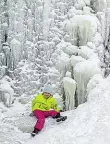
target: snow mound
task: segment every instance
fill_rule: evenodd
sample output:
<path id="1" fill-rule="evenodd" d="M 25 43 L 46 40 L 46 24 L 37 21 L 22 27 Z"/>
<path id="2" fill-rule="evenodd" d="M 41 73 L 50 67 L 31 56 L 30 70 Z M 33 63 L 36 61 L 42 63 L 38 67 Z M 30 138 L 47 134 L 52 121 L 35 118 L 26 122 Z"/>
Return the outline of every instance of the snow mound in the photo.
<path id="1" fill-rule="evenodd" d="M 10 126 L 7 124 L 5 124 L 1 122 L 0 127 L 1 127 L 0 130 L 0 143 L 3 144 L 1 143 L 6 144 L 11 144 L 9 143 L 14 144 L 21 144 L 23 140 L 25 143 L 26 141 L 26 134 L 24 134 L 18 130 L 18 129 L 13 126 L 10 125 Z M 28 136 L 27 137 L 28 139 Z"/>
<path id="2" fill-rule="evenodd" d="M 11 78 L 10 78 L 7 76 L 5 76 L 0 82 L 0 92 L 1 94 L 0 98 L 8 108 L 9 107 L 12 105 L 14 98 L 13 99 L 14 93 L 14 91 L 12 87 L 13 85 Z"/>
<path id="3" fill-rule="evenodd" d="M 20 114 L 22 115 L 18 114 L 20 115 L 13 116 L 13 119 L 12 117 L 8 117 L 3 120 L 4 123 L 9 123 L 15 127 L 16 127 L 21 131 L 27 133 L 31 133 L 33 130 L 34 125 L 36 121 L 37 120 L 33 117 L 28 116 L 30 115 Z"/>

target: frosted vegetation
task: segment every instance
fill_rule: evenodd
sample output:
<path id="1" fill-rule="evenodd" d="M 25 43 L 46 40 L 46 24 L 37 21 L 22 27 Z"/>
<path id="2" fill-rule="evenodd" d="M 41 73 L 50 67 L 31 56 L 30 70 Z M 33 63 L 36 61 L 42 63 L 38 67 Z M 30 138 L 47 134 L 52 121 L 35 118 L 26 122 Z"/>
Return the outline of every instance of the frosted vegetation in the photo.
<path id="1" fill-rule="evenodd" d="M 81 104 L 85 102 L 95 101 L 96 92 L 92 90 L 110 74 L 110 68 L 109 61 L 110 63 L 109 44 L 109 24 L 110 20 L 109 16 L 110 12 L 109 10 L 110 4 L 105 0 L 34 0 L 1 0 L 0 3 L 0 113 L 1 115 L 0 120 L 2 121 L 1 128 L 4 127 L 3 132 L 0 132 L 0 142 L 3 143 L 21 144 L 29 138 L 29 134 L 28 133 L 32 131 L 32 126 L 34 122 L 34 118 L 29 118 L 29 114 L 31 110 L 30 104 L 32 99 L 37 93 L 41 91 L 45 84 L 49 83 L 53 86 L 55 96 L 60 107 L 65 110 L 73 110 Z M 16 131 L 16 136 L 12 137 L 11 136 L 14 131 Z M 3 134 L 8 131 L 5 136 Z"/>

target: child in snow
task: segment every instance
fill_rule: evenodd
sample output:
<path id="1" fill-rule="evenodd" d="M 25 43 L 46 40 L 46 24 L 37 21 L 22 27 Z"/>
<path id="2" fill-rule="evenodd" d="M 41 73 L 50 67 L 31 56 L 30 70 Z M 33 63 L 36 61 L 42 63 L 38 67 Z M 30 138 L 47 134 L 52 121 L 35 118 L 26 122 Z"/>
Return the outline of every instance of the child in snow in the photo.
<path id="1" fill-rule="evenodd" d="M 34 127 L 34 131 L 32 133 L 33 135 L 38 133 L 38 132 L 42 130 L 43 127 L 45 122 L 45 118 L 49 117 L 50 115 L 53 118 L 59 118 L 60 116 L 60 110 L 57 106 L 56 100 L 55 99 L 52 95 L 52 91 L 53 93 L 51 85 L 47 85 L 44 89 L 42 94 L 38 94 L 32 101 L 32 108 L 33 114 L 37 119 L 37 121 Z"/>

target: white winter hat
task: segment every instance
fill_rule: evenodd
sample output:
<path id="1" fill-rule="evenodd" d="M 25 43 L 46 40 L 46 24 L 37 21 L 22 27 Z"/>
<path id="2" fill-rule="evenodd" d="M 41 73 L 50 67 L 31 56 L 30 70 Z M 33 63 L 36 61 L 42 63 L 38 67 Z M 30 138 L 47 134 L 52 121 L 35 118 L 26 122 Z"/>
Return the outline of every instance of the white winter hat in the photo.
<path id="1" fill-rule="evenodd" d="M 47 92 L 48 93 L 53 94 L 53 90 L 51 85 L 49 84 L 45 86 L 43 90 L 43 92 Z"/>

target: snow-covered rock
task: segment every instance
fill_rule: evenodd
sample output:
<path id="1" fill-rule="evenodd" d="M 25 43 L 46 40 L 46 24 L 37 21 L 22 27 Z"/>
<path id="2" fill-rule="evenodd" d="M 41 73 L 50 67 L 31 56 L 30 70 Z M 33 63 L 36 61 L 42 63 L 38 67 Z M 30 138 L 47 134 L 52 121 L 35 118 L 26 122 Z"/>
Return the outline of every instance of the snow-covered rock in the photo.
<path id="1" fill-rule="evenodd" d="M 14 89 L 10 86 L 13 86 L 11 78 L 5 77 L 0 81 L 0 91 L 1 95 L 0 98 L 8 108 L 9 107 L 12 105 L 14 98 L 13 99 L 14 93 Z"/>

